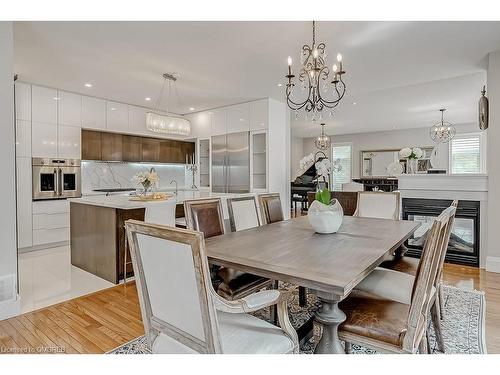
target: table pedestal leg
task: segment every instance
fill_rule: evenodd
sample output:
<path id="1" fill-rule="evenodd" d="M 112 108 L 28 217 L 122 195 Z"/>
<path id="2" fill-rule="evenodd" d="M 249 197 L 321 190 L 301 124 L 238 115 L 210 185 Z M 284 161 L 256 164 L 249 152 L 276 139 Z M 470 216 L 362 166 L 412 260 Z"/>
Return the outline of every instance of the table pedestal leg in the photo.
<path id="1" fill-rule="evenodd" d="M 338 326 L 347 319 L 344 312 L 339 309 L 338 304 L 339 301 L 331 300 L 320 298 L 322 304 L 319 310 L 315 314 L 316 321 L 322 325 L 322 336 L 315 349 L 315 353 L 320 354 L 345 354 L 344 348 L 338 336 Z"/>

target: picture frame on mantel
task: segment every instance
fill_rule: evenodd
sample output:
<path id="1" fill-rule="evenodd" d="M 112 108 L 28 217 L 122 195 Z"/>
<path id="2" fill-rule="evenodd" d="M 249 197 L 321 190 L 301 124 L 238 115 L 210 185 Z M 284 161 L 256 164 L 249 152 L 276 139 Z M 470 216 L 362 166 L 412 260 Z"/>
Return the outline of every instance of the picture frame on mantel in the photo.
<path id="1" fill-rule="evenodd" d="M 386 171 L 388 165 L 392 162 L 399 162 L 403 167 L 404 174 L 406 173 L 407 167 L 407 160 L 399 156 L 399 152 L 402 147 L 398 148 L 383 149 L 367 150 L 360 150 L 360 170 L 361 178 L 384 178 L 391 177 Z M 419 146 L 424 152 L 424 156 L 418 162 L 418 173 L 426 173 L 431 167 L 430 159 L 433 148 L 432 146 Z M 374 160 L 378 156 L 378 161 Z"/>

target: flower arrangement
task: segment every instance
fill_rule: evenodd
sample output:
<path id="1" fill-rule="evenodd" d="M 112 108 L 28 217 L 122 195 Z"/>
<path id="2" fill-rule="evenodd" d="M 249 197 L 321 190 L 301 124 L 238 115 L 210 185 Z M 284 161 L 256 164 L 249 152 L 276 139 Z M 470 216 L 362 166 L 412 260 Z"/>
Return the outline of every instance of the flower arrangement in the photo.
<path id="1" fill-rule="evenodd" d="M 154 186 L 158 187 L 157 186 L 159 181 L 159 177 L 154 168 L 152 168 L 147 172 L 140 172 L 133 176 L 132 181 L 133 182 L 137 185 L 142 185 L 143 189 L 143 194 L 146 195 L 149 190 L 150 189 Z"/>
<path id="2" fill-rule="evenodd" d="M 328 159 L 325 158 L 315 163 L 316 172 L 318 176 L 318 179 L 322 177 L 325 182 L 329 180 L 329 176 L 332 172 L 332 162 Z M 325 187 L 325 188 L 318 190 L 316 193 L 315 199 L 320 202 L 326 205 L 331 205 L 331 195 L 329 189 Z"/>
<path id="3" fill-rule="evenodd" d="M 418 159 L 422 158 L 423 154 L 423 150 L 421 148 L 417 147 L 412 147 L 414 148 L 404 148 L 399 151 L 399 153 L 400 157 L 408 159 L 407 160 L 407 174 L 414 174 L 418 172 Z"/>
<path id="4" fill-rule="evenodd" d="M 403 158 L 410 159 L 420 159 L 423 155 L 423 151 L 422 149 L 418 147 L 413 147 L 415 148 L 403 148 L 399 151 L 399 155 Z"/>
<path id="5" fill-rule="evenodd" d="M 310 154 L 303 157 L 300 161 L 300 169 L 305 170 L 308 168 L 308 165 L 314 163 L 314 155 L 315 154 L 311 153 Z"/>

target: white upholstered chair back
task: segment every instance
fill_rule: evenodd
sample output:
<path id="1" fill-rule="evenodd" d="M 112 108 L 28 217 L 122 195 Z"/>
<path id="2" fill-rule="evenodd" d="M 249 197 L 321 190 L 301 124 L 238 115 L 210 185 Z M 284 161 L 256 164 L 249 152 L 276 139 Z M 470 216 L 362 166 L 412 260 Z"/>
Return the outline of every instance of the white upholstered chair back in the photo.
<path id="1" fill-rule="evenodd" d="M 351 182 L 342 184 L 342 191 L 347 192 L 355 192 L 364 191 L 364 184 L 352 181 Z"/>
<path id="2" fill-rule="evenodd" d="M 126 224 L 144 325 L 149 347 L 154 353 L 156 346 L 161 345 L 161 352 L 178 353 L 217 353 L 221 351 L 217 320 L 210 292 L 209 266 L 205 255 L 203 237 L 202 233 L 187 230 L 130 220 Z"/>
<path id="3" fill-rule="evenodd" d="M 170 226 L 175 226 L 175 217 L 176 199 L 170 199 L 165 201 L 151 202 L 147 202 L 145 205 L 146 208 L 145 213 L 145 222 L 155 224 Z"/>
<path id="4" fill-rule="evenodd" d="M 375 218 L 398 220 L 400 219 L 400 196 L 399 192 L 378 192 L 364 191 L 362 192 L 358 192 L 357 207 L 354 216 L 362 217 Z"/>
<path id="5" fill-rule="evenodd" d="M 252 228 L 260 226 L 259 216 L 256 201 L 254 196 L 249 196 L 247 197 L 229 198 L 227 200 L 231 231 L 238 231 Z"/>

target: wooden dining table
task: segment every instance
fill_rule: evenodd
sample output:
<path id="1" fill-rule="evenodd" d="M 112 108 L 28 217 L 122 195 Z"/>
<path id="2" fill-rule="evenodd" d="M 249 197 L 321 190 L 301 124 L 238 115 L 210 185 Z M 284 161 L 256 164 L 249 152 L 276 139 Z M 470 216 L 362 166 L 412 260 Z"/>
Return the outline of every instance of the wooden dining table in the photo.
<path id="1" fill-rule="evenodd" d="M 344 353 L 344 349 L 338 335 L 338 327 L 346 318 L 338 304 L 374 269 L 410 237 L 419 226 L 419 222 L 353 217 L 345 216 L 338 232 L 333 234 L 316 234 L 308 222 L 307 217 L 301 217 L 206 239 L 206 250 L 210 263 L 229 267 L 261 276 L 306 287 L 320 299 L 321 305 L 315 315 L 316 322 L 322 325 L 323 331 L 322 337 L 316 347 L 315 353 Z"/>

